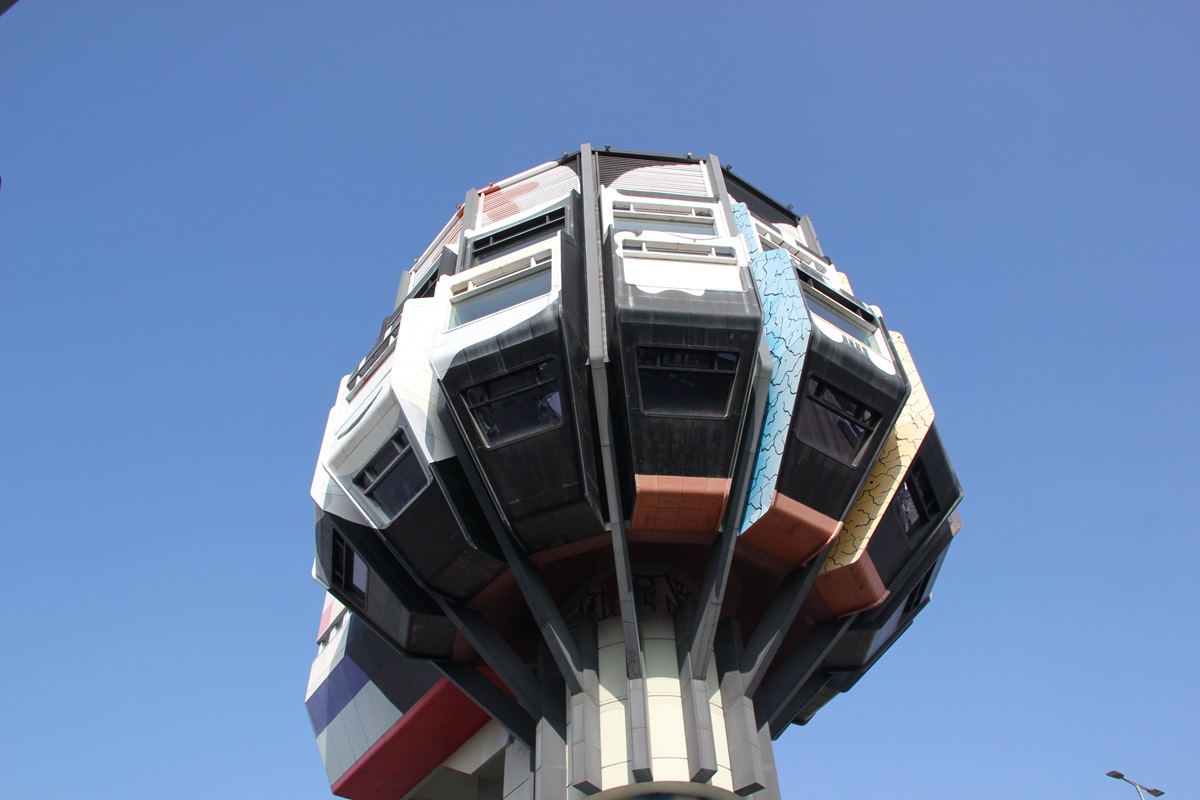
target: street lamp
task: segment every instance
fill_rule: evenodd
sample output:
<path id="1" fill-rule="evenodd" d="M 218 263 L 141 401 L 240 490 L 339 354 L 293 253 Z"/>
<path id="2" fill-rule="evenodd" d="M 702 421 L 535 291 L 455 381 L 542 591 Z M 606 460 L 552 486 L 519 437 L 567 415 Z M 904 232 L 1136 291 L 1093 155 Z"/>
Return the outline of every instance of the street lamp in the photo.
<path id="1" fill-rule="evenodd" d="M 1123 773 L 1114 770 L 1106 773 L 1109 777 L 1122 780 L 1135 787 L 1141 800 L 1145 800 L 1145 796 L 1143 790 L 1154 797 L 1160 797 L 1166 793 L 1158 789 L 1145 786 L 1128 779 Z"/>

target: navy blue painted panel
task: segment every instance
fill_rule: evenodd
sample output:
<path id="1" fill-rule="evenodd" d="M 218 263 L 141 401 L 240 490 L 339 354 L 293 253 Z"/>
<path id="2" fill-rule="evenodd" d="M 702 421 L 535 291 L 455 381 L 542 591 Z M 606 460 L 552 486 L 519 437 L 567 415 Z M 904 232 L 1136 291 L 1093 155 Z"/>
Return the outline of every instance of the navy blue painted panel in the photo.
<path id="1" fill-rule="evenodd" d="M 306 701 L 306 706 L 315 734 L 320 734 L 328 725 L 349 703 L 368 682 L 368 677 L 351 659 L 343 657 L 321 684 Z"/>

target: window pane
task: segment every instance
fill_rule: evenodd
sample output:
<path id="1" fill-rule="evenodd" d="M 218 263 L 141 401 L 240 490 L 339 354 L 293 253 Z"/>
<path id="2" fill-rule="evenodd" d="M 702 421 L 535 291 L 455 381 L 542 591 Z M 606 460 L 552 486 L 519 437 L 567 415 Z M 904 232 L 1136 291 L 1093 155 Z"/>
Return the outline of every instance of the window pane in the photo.
<path id="1" fill-rule="evenodd" d="M 641 386 L 642 408 L 645 413 L 688 416 L 725 417 L 734 377 L 732 372 L 720 372 L 641 368 L 638 373 Z"/>
<path id="2" fill-rule="evenodd" d="M 922 515 L 915 502 L 907 480 L 904 480 L 899 490 L 897 500 L 897 508 L 905 533 L 909 532 L 922 522 Z"/>
<path id="3" fill-rule="evenodd" d="M 367 580 L 368 572 L 366 564 L 358 554 L 354 552 L 353 561 L 353 572 L 351 580 L 352 587 L 358 592 L 354 593 L 359 597 L 360 601 L 365 601 L 365 596 L 367 589 Z"/>
<path id="4" fill-rule="evenodd" d="M 360 476 L 366 481 L 360 481 L 360 485 L 373 481 L 386 471 L 398 457 L 397 445 L 394 441 L 390 441 L 368 464 Z"/>
<path id="5" fill-rule="evenodd" d="M 801 405 L 797 427 L 797 434 L 804 441 L 850 465 L 854 465 L 862 445 L 868 437 L 869 433 L 865 428 L 809 398 L 805 398 Z"/>
<path id="6" fill-rule="evenodd" d="M 679 233 L 693 235 L 712 236 L 716 235 L 715 224 L 711 219 L 686 219 L 660 220 L 614 216 L 614 228 L 616 232 L 625 231 L 639 233 L 650 231 Z"/>
<path id="7" fill-rule="evenodd" d="M 368 496 L 374 501 L 389 519 L 395 517 L 416 495 L 426 484 L 426 479 L 414 451 L 410 448 L 394 467 L 374 484 L 368 492 Z"/>
<path id="8" fill-rule="evenodd" d="M 835 389 L 824 383 L 817 383 L 813 395 L 826 404 L 843 413 L 849 418 L 869 424 L 874 423 L 874 414 L 862 404 L 848 395 Z"/>
<path id="9" fill-rule="evenodd" d="M 495 447 L 559 425 L 562 419 L 562 403 L 556 379 L 544 383 L 478 406 L 471 411 L 487 445 Z"/>
<path id="10" fill-rule="evenodd" d="M 454 304 L 451 319 L 451 327 L 457 327 L 537 297 L 548 294 L 552 287 L 550 269 L 544 269 L 491 289 L 479 291 L 465 299 Z"/>
<path id="11" fill-rule="evenodd" d="M 527 368 L 489 381 L 485 384 L 487 396 L 492 398 L 501 396 L 537 382 L 534 368 Z"/>
<path id="12" fill-rule="evenodd" d="M 710 351 L 696 350 L 663 350 L 660 365 L 666 367 L 681 367 L 708 370 L 712 369 L 714 364 L 714 353 Z"/>
<path id="13" fill-rule="evenodd" d="M 874 348 L 870 333 L 865 327 L 857 325 L 842 313 L 834 309 L 831 304 L 817 298 L 811 294 L 806 294 L 807 304 L 811 313 L 828 322 L 855 339 L 870 347 Z"/>

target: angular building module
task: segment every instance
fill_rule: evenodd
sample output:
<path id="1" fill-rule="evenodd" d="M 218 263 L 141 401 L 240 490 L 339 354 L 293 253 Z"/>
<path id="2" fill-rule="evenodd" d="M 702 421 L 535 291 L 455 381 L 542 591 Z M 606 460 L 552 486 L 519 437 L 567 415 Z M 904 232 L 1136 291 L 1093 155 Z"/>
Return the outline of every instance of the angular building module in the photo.
<path id="1" fill-rule="evenodd" d="M 811 224 L 708 157 L 595 151 L 586 145 L 575 153 L 473 191 L 402 279 L 396 305 L 366 358 L 339 383 L 311 490 L 317 505 L 315 578 L 329 591 L 306 703 L 334 794 L 355 799 L 777 798 L 771 741 L 857 682 L 924 608 L 959 523 L 961 491 L 934 422 L 933 409 L 904 338 L 887 327 L 879 307 L 862 302 L 822 248 Z"/>

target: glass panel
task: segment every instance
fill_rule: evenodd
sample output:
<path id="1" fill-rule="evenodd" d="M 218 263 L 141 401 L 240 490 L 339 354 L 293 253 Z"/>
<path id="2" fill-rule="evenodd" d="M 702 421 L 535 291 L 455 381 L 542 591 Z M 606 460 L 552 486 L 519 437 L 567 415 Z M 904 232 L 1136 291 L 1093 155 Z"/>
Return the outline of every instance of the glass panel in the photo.
<path id="1" fill-rule="evenodd" d="M 645 413 L 688 416 L 724 417 L 727 412 L 729 397 L 733 384 L 734 374 L 729 372 L 714 372 L 642 368 L 638 370 L 641 387 L 642 409 Z"/>
<path id="2" fill-rule="evenodd" d="M 846 315 L 833 308 L 831 304 L 819 299 L 811 294 L 806 294 L 807 305 L 811 313 L 828 322 L 855 339 L 868 346 L 874 348 L 870 331 L 848 319 Z"/>
<path id="3" fill-rule="evenodd" d="M 511 392 L 537 382 L 535 371 L 531 368 L 521 370 L 489 381 L 485 384 L 487 396 L 494 398 Z"/>
<path id="4" fill-rule="evenodd" d="M 897 508 L 905 532 L 910 531 L 922 521 L 922 515 L 915 502 L 907 480 L 905 480 L 899 490 L 897 500 Z"/>
<path id="5" fill-rule="evenodd" d="M 830 455 L 850 465 L 854 465 L 862 445 L 868 437 L 869 432 L 863 427 L 848 419 L 844 416 L 806 397 L 801 406 L 797 427 L 797 434 L 804 441 L 815 446 Z"/>
<path id="6" fill-rule="evenodd" d="M 352 587 L 357 590 L 356 594 L 360 600 L 360 602 L 365 601 L 365 596 L 367 589 L 367 580 L 368 572 L 366 564 L 358 554 L 354 552 L 353 559 L 353 569 L 351 581 Z"/>
<path id="7" fill-rule="evenodd" d="M 714 361 L 714 353 L 710 351 L 696 350 L 662 350 L 660 365 L 666 367 L 681 367 L 705 370 L 712 370 Z"/>
<path id="8" fill-rule="evenodd" d="M 410 448 L 392 469 L 375 483 L 367 493 L 389 519 L 394 518 L 425 486 L 427 481 L 414 451 Z"/>
<path id="9" fill-rule="evenodd" d="M 716 354 L 717 361 L 716 368 L 723 371 L 735 371 L 738 358 L 736 353 L 721 352 Z"/>
<path id="10" fill-rule="evenodd" d="M 557 426 L 562 422 L 562 403 L 556 380 L 550 380 L 544 383 L 478 406 L 471 411 L 487 445 L 496 447 Z M 532 373 L 532 369 L 521 372 Z"/>
<path id="11" fill-rule="evenodd" d="M 450 326 L 455 327 L 468 323 L 534 298 L 547 294 L 552 288 L 550 269 L 544 269 L 491 289 L 481 290 L 454 304 L 452 313 Z"/>
<path id="12" fill-rule="evenodd" d="M 715 224 L 711 218 L 707 219 L 700 218 L 663 220 L 614 216 L 614 228 L 616 232 L 625 231 L 639 233 L 650 231 L 712 236 L 716 235 Z"/>
<path id="13" fill-rule="evenodd" d="M 856 400 L 824 383 L 818 383 L 812 395 L 837 410 L 844 413 L 852 419 L 870 424 L 874 421 L 872 412 Z"/>

